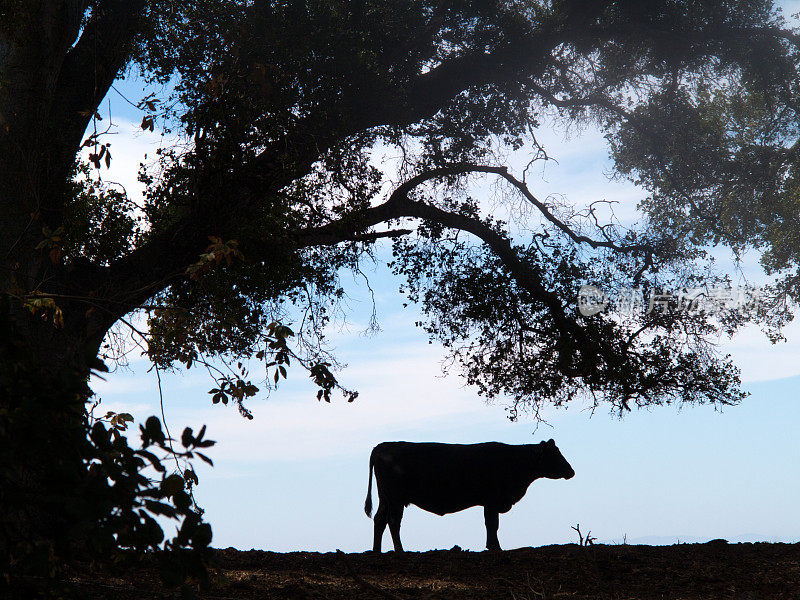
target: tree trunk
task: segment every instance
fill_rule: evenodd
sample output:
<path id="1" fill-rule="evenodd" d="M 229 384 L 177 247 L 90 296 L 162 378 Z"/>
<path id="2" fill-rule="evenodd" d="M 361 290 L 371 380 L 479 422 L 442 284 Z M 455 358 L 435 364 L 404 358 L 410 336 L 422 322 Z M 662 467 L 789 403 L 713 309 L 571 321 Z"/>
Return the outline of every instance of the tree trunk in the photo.
<path id="1" fill-rule="evenodd" d="M 143 0 L 94 3 L 90 21 L 84 20 L 89 3 L 84 0 L 28 0 L 24 2 L 0 3 L 0 564 L 9 565 L 23 558 L 49 560 L 54 553 L 62 555 L 83 538 L 93 519 L 111 511 L 107 501 L 81 497 L 81 490 L 90 490 L 88 462 L 93 459 L 85 406 L 90 392 L 86 381 L 105 333 L 119 316 L 89 302 L 104 282 L 97 268 L 77 261 L 65 266 L 56 247 L 48 246 L 47 238 L 63 224 L 70 195 L 71 173 L 85 127 L 124 61 Z"/>
<path id="2" fill-rule="evenodd" d="M 54 557 L 68 556 L 80 542 L 92 516 L 87 509 L 90 499 L 81 497 L 78 491 L 86 488 L 88 427 L 85 403 L 89 395 L 87 362 L 74 331 L 56 328 L 50 321 L 21 311 L 16 300 L 6 297 L 0 304 L 0 563 L 15 565 L 14 571 L 46 572 Z"/>

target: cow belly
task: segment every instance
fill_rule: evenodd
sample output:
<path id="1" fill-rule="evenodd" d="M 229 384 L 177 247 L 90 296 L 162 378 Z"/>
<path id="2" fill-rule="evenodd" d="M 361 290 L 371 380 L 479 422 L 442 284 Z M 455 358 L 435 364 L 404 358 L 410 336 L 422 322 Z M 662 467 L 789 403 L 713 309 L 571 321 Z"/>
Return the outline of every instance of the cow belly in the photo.
<path id="1" fill-rule="evenodd" d="M 410 486 L 407 502 L 415 505 L 422 509 L 438 515 L 442 515 L 457 512 L 474 506 L 485 505 L 487 497 L 487 490 L 473 484 L 473 482 L 457 481 L 448 481 L 446 477 L 437 482 L 429 481 L 427 485 L 421 487 Z"/>
<path id="2" fill-rule="evenodd" d="M 422 509 L 440 516 L 461 511 L 471 507 L 481 505 L 479 502 L 464 501 L 460 502 L 446 501 L 439 501 L 426 499 L 420 500 L 411 500 L 410 503 Z"/>

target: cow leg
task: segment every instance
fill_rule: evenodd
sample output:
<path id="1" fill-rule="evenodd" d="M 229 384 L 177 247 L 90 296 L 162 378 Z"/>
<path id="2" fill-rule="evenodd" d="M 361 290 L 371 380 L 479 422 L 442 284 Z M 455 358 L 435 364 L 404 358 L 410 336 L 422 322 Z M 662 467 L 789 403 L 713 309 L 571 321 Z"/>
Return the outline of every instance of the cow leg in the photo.
<path id="1" fill-rule="evenodd" d="M 382 537 L 386 527 L 388 519 L 388 510 L 387 505 L 381 501 L 374 517 L 374 536 L 373 551 L 377 553 L 381 553 L 381 547 Z"/>
<path id="2" fill-rule="evenodd" d="M 400 537 L 400 527 L 404 509 L 404 505 L 400 504 L 398 505 L 393 505 L 389 510 L 388 519 L 388 523 L 394 546 L 395 552 L 403 552 L 403 549 Z"/>
<path id="3" fill-rule="evenodd" d="M 488 507 L 484 507 L 485 522 L 487 533 L 487 541 L 486 546 L 489 551 L 497 551 L 501 550 L 498 539 L 497 534 L 499 526 L 499 512 Z"/>

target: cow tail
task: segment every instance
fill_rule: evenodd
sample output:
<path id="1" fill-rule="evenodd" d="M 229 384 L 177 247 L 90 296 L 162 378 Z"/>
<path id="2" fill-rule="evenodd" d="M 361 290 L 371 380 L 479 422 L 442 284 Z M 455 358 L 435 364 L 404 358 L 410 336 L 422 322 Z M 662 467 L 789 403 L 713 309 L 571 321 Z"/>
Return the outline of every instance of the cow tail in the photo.
<path id="1" fill-rule="evenodd" d="M 374 461 L 374 451 L 370 454 L 369 467 L 369 476 L 368 491 L 365 502 L 364 509 L 367 516 L 371 518 L 372 514 L 372 499 L 371 494 L 373 473 Z"/>

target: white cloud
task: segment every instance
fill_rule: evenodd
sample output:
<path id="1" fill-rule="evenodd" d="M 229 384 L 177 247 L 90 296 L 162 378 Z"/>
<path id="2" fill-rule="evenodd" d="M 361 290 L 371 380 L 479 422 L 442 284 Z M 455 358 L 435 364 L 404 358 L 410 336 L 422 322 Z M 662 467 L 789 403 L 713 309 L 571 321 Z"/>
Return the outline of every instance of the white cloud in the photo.
<path id="1" fill-rule="evenodd" d="M 107 168 L 103 159 L 99 170 L 93 168 L 91 177 L 96 180 L 99 176 L 105 183 L 123 186 L 129 198 L 138 205 L 142 204 L 145 187 L 138 179 L 140 163 L 151 164 L 157 159 L 156 150 L 160 147 L 172 145 L 179 140 L 175 135 L 167 136 L 157 128 L 153 131 L 143 131 L 139 123 L 127 119 L 115 117 L 108 133 L 99 137 L 99 143 L 108 143 L 112 161 Z M 82 154 L 84 160 L 88 162 L 88 156 L 92 149 L 84 147 Z M 98 124 L 99 131 L 108 126 L 101 120 Z"/>
<path id="2" fill-rule="evenodd" d="M 719 349 L 723 352 L 730 353 L 734 362 L 741 370 L 742 382 L 766 381 L 792 377 L 800 374 L 800 322 L 793 322 L 782 331 L 787 341 L 772 344 L 760 329 L 753 326 L 743 329 L 731 340 L 727 340 L 721 344 Z"/>
<path id="3" fill-rule="evenodd" d="M 441 353 L 426 344 L 420 348 L 412 346 L 400 348 L 391 345 L 378 350 L 375 358 L 359 360 L 357 366 L 346 370 L 343 376 L 348 384 L 362 392 L 356 402 L 348 403 L 337 397 L 330 404 L 314 400 L 314 388 L 309 385 L 294 385 L 292 390 L 279 391 L 274 400 L 253 401 L 248 404 L 255 414 L 254 421 L 244 421 L 233 409 L 210 405 L 185 411 L 168 410 L 168 418 L 175 422 L 213 422 L 214 435 L 226 441 L 214 453 L 215 457 L 233 460 L 246 456 L 252 462 L 253 448 L 258 448 L 257 461 L 291 461 L 363 453 L 364 447 L 369 447 L 392 433 L 424 436 L 426 432 L 441 428 L 449 422 L 479 422 L 483 419 L 502 417 L 497 409 L 489 407 L 470 390 L 464 389 L 457 377 L 441 378 L 438 366 Z M 207 398 L 198 401 L 208 402 Z"/>

